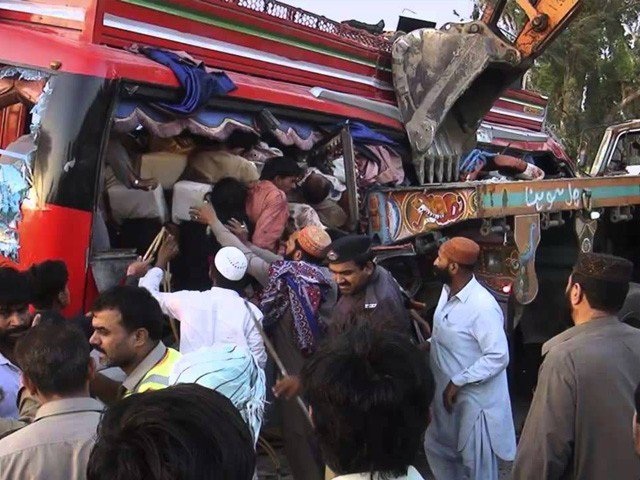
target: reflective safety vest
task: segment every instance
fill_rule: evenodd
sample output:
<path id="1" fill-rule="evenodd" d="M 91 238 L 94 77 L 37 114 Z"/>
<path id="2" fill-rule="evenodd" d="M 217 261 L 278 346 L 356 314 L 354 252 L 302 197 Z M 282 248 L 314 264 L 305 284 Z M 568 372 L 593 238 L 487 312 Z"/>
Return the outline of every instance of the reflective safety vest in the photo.
<path id="1" fill-rule="evenodd" d="M 173 370 L 175 363 L 180 359 L 181 355 L 177 350 L 168 347 L 166 352 L 162 359 L 151 369 L 147 373 L 133 391 L 128 391 L 124 396 L 126 397 L 134 393 L 141 393 L 147 391 L 152 391 L 162 389 L 167 387 L 169 383 L 169 378 Z"/>

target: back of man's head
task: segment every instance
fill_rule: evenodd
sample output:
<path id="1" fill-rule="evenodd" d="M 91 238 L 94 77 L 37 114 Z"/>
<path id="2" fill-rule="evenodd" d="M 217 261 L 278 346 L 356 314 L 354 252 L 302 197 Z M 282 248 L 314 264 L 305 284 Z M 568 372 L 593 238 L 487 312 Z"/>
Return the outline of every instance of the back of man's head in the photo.
<path id="1" fill-rule="evenodd" d="M 32 303 L 37 310 L 45 310 L 54 308 L 60 300 L 60 295 L 64 293 L 68 284 L 69 276 L 66 265 L 63 261 L 55 260 L 50 260 L 32 266 L 29 270 L 29 274 L 33 291 L 33 299 Z"/>
<path id="2" fill-rule="evenodd" d="M 122 326 L 130 333 L 138 329 L 146 329 L 149 335 L 149 339 L 156 342 L 162 338 L 162 330 L 164 319 L 162 311 L 160 306 L 156 299 L 144 288 L 133 286 L 116 286 L 102 293 L 95 302 L 92 308 L 93 313 L 109 310 L 113 310 L 120 313 Z"/>
<path id="3" fill-rule="evenodd" d="M 245 206 L 248 190 L 246 185 L 241 181 L 231 177 L 226 177 L 219 180 L 215 185 L 209 197 L 212 204 L 220 221 L 224 223 L 228 222 L 232 217 L 239 221 L 243 221 L 246 216 L 245 210 Z"/>
<path id="4" fill-rule="evenodd" d="M 13 306 L 30 303 L 32 299 L 32 292 L 30 283 L 27 274 L 19 271 L 11 267 L 0 267 L 0 307 Z"/>
<path id="5" fill-rule="evenodd" d="M 219 393 L 197 384 L 181 384 L 169 388 L 130 396 L 110 407 L 103 416 L 99 429 L 96 443 L 91 453 L 87 471 L 87 480 L 127 480 L 131 479 L 162 480 L 168 479 L 197 480 L 208 478 L 219 479 L 252 480 L 255 467 L 255 456 L 252 437 L 248 428 L 238 411 L 228 399 Z"/>
<path id="6" fill-rule="evenodd" d="M 633 263 L 626 259 L 611 255 L 596 253 L 584 253 L 579 256 L 571 276 L 571 285 L 579 284 L 591 308 L 615 315 L 622 307 L 629 290 L 629 283 L 632 277 L 634 268 Z"/>
<path id="7" fill-rule="evenodd" d="M 92 372 L 90 353 L 90 347 L 81 331 L 72 325 L 62 321 L 47 320 L 30 329 L 19 341 L 16 346 L 16 358 L 25 378 L 26 386 L 31 390 L 43 397 L 88 395 L 88 383 L 91 378 Z"/>
<path id="8" fill-rule="evenodd" d="M 375 472 L 391 476 L 406 475 L 408 466 L 412 463 L 429 420 L 429 406 L 434 394 L 434 380 L 424 357 L 410 341 L 398 333 L 375 331 L 365 326 L 356 328 L 337 337 L 320 348 L 304 367 L 302 377 L 305 392 L 311 406 L 314 424 L 328 466 L 339 475 Z"/>
<path id="9" fill-rule="evenodd" d="M 303 170 L 294 159 L 287 157 L 278 157 L 276 158 L 270 159 L 264 164 L 260 178 L 262 180 L 274 180 L 277 176 L 284 177 L 297 177 L 303 174 Z"/>
<path id="10" fill-rule="evenodd" d="M 328 197 L 331 191 L 331 182 L 323 176 L 314 172 L 308 177 L 302 185 L 302 193 L 305 201 L 311 205 L 316 205 L 320 203 Z"/>

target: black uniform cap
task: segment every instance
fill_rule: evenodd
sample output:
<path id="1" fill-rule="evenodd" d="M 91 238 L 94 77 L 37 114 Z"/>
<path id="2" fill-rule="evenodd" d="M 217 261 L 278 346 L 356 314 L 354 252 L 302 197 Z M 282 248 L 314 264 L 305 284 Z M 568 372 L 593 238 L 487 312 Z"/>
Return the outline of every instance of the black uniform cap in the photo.
<path id="1" fill-rule="evenodd" d="M 329 247 L 327 258 L 330 262 L 337 263 L 342 263 L 350 261 L 359 261 L 371 256 L 371 251 L 372 241 L 368 236 L 362 235 L 348 235 L 334 241 Z"/>

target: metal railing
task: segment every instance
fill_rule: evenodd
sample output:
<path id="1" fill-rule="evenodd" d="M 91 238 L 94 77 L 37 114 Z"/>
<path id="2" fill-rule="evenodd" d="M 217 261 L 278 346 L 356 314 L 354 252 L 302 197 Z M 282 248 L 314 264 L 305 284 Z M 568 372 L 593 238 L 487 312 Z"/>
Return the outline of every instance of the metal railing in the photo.
<path id="1" fill-rule="evenodd" d="M 301 27 L 326 34 L 336 36 L 352 44 L 378 52 L 390 53 L 392 44 L 388 39 L 381 35 L 374 35 L 370 33 L 304 10 L 275 0 L 201 0 L 207 3 L 243 11 L 250 10 L 257 12 L 268 18 L 277 19 L 292 26 Z"/>

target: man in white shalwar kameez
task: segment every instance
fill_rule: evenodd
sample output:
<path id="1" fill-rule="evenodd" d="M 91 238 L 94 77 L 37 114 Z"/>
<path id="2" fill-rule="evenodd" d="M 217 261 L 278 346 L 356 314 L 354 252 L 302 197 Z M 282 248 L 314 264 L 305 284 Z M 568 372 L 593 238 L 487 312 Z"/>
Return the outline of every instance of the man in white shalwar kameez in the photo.
<path id="1" fill-rule="evenodd" d="M 436 383 L 436 393 L 432 409 L 433 418 L 425 437 L 426 455 L 436 480 L 498 480 L 498 459 L 513 460 L 516 451 L 515 434 L 506 374 L 506 369 L 509 362 L 508 345 L 503 325 L 503 314 L 496 300 L 474 277 L 473 268 L 479 256 L 479 246 L 468 238 L 456 237 L 443 244 L 434 263 L 435 271 L 445 284 L 435 312 L 430 351 L 430 362 Z"/>

